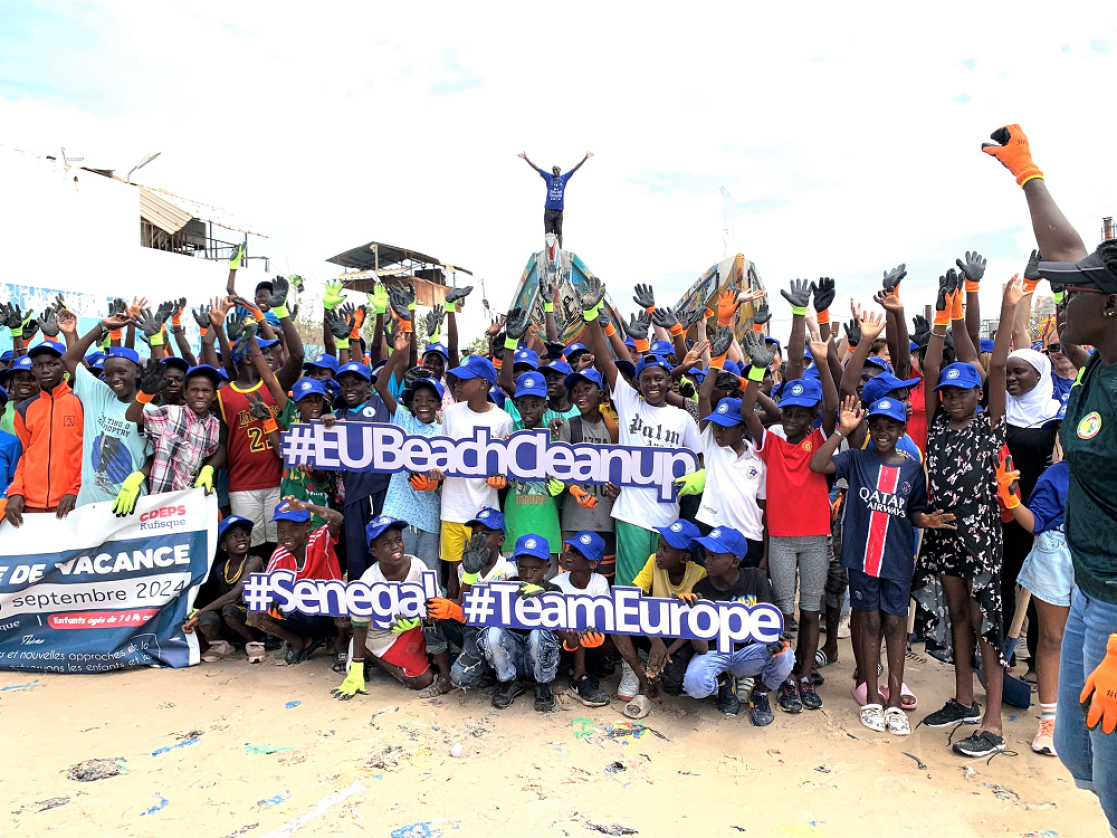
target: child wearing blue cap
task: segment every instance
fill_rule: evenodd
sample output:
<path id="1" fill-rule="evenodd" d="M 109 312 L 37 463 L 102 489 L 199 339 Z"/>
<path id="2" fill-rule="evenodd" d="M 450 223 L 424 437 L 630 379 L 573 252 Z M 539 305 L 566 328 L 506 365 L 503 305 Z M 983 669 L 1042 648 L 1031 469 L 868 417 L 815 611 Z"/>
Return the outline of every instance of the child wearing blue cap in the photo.
<path id="1" fill-rule="evenodd" d="M 22 446 L 18 438 L 13 434 L 0 429 L 0 491 L 0 519 L 5 514 L 7 503 L 7 491 L 15 477 L 18 464 L 22 451 Z M 0 418 L 13 410 L 9 405 L 9 397 L 6 389 L 0 385 Z"/>
<path id="2" fill-rule="evenodd" d="M 710 648 L 707 640 L 691 640 L 696 654 L 689 661 L 683 683 L 685 693 L 698 700 L 716 694 L 718 709 L 727 715 L 737 715 L 740 710 L 740 699 L 736 692 L 738 679 L 756 678 L 749 697 L 751 721 L 757 726 L 766 726 L 774 721 L 767 693 L 787 682 L 796 659 L 787 643 L 759 644 L 751 641 L 734 644 L 733 652 L 725 653 Z M 761 603 L 776 604 L 771 584 L 763 571 L 740 565 L 747 551 L 747 541 L 741 533 L 729 527 L 716 527 L 706 536 L 695 540 L 706 549 L 706 577 L 695 584 L 693 592 L 680 597 L 692 603 L 698 600 L 714 602 L 742 602 L 751 606 Z"/>
<path id="3" fill-rule="evenodd" d="M 0 374 L 0 383 L 7 391 L 11 406 L 0 418 L 0 430 L 15 435 L 15 419 L 16 407 L 22 402 L 33 397 L 39 393 L 39 386 L 32 371 L 32 359 L 28 356 L 21 356 L 13 360 L 12 364 Z"/>
<path id="4" fill-rule="evenodd" d="M 606 706 L 609 701 L 608 695 L 600 688 L 597 672 L 610 675 L 614 668 L 605 657 L 606 649 L 612 647 L 611 641 L 605 646 L 607 638 L 588 626 L 585 632 L 568 631 L 560 633 L 564 660 L 571 668 L 570 693 L 587 706 Z M 559 565 L 564 569 L 553 580 L 556 586 L 565 593 L 595 596 L 609 596 L 610 589 L 607 579 L 594 571 L 604 555 L 605 541 L 596 533 L 583 530 L 564 543 Z M 595 671 L 587 673 L 587 664 Z"/>
<path id="5" fill-rule="evenodd" d="M 854 394 L 845 400 L 838 430 L 812 456 L 810 468 L 818 474 L 833 474 L 849 483 L 844 511 L 841 563 L 848 571 L 853 618 L 851 624 L 856 666 L 854 694 L 859 703 L 861 723 L 872 730 L 905 736 L 911 732 L 903 701 L 906 695 L 913 705 L 915 700 L 903 681 L 907 618 L 914 565 L 915 528 L 954 530 L 955 515 L 939 511 L 928 512 L 925 477 L 918 458 L 896 448 L 906 428 L 906 411 L 903 403 L 888 397 L 875 401 L 865 413 Z M 843 441 L 860 427 L 866 416 L 873 447 L 837 452 Z M 882 624 L 882 616 L 888 663 L 888 686 L 878 690 L 877 676 Z"/>
<path id="6" fill-rule="evenodd" d="M 1011 336 L 1009 328 L 998 329 L 989 369 L 987 410 L 977 413 L 983 391 L 977 354 L 961 320 L 960 288 L 953 268 L 941 279 L 935 321 L 925 360 L 928 423 L 927 464 L 929 504 L 956 515 L 957 529 L 927 531 L 913 588 L 915 599 L 932 613 L 927 632 L 943 647 L 954 646 L 955 694 L 944 707 L 922 720 L 928 727 L 952 727 L 960 723 L 979 723 L 977 732 L 952 745 L 955 752 L 969 758 L 987 756 L 1004 750 L 1001 715 L 1001 696 L 1004 671 L 1001 588 L 1003 565 L 1001 516 L 997 501 L 996 471 L 1005 442 L 1006 364 Z M 975 622 L 981 626 L 978 639 L 986 683 L 987 706 L 983 715 L 974 697 L 972 655 Z M 1016 276 L 1005 285 L 1000 318 L 1002 324 L 1011 323 L 1023 294 L 1022 282 Z M 940 369 L 945 332 L 953 311 L 958 361 Z M 946 609 L 942 609 L 938 586 L 946 595 Z"/>

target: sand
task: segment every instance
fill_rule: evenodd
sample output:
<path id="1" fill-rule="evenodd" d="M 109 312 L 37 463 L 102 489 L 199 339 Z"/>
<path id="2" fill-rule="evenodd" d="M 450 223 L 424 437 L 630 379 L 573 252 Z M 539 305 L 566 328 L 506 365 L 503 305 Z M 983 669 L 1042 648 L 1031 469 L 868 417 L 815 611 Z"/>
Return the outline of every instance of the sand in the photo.
<path id="1" fill-rule="evenodd" d="M 85 676 L 0 672 L 4 768 L 0 775 L 0 836 L 271 836 L 292 834 L 410 838 L 437 836 L 589 836 L 605 834 L 735 836 L 991 836 L 1075 838 L 1108 834 L 1094 795 L 1076 790 L 1060 761 L 1030 752 L 1039 707 L 1005 714 L 1006 744 L 1019 755 L 967 761 L 950 753 L 947 732 L 920 728 L 907 738 L 877 734 L 860 726 L 850 694 L 853 655 L 844 640 L 839 663 L 824 669 L 823 710 L 791 717 L 777 710 L 774 725 L 754 729 L 747 716 L 723 717 L 711 701 L 668 698 L 642 722 L 650 731 L 632 731 L 615 700 L 610 707 L 588 708 L 565 695 L 552 715 L 536 714 L 529 691 L 506 711 L 492 709 L 487 689 L 424 701 L 379 673 L 369 682 L 369 694 L 342 704 L 329 693 L 338 681 L 324 652 L 300 666 L 249 665 L 240 657 L 183 670 L 144 669 Z M 932 658 L 909 661 L 906 679 L 922 701 L 912 723 L 942 704 L 952 686 L 951 670 Z M 72 766 L 90 759 L 110 759 L 121 773 L 89 783 L 67 779 Z M 616 675 L 603 684 L 615 693 Z M 461 758 L 449 755 L 460 742 Z"/>

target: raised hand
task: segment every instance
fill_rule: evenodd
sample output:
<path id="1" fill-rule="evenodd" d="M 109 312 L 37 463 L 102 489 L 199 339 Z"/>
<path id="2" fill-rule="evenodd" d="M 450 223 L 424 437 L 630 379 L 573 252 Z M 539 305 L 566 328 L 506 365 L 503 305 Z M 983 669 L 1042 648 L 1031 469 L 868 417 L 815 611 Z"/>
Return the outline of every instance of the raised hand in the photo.
<path id="1" fill-rule="evenodd" d="M 652 313 L 655 308 L 654 292 L 650 284 L 637 284 L 635 287 L 635 294 L 633 298 L 634 302 L 639 306 Z"/>
<path id="2" fill-rule="evenodd" d="M 240 332 L 240 337 L 233 348 L 234 352 L 242 355 L 246 355 L 250 348 L 252 339 L 255 338 L 258 332 L 259 324 L 252 319 L 246 319 Z"/>
<path id="3" fill-rule="evenodd" d="M 907 275 L 906 264 L 902 264 L 889 271 L 883 272 L 882 277 L 882 288 L 885 294 L 891 296 L 898 296 L 899 285 Z"/>
<path id="4" fill-rule="evenodd" d="M 326 311 L 331 311 L 343 302 L 346 298 L 343 292 L 344 287 L 342 281 L 338 280 L 336 281 L 327 281 L 325 284 L 325 294 L 323 300 L 323 304 Z"/>
<path id="5" fill-rule="evenodd" d="M 410 308 L 409 297 L 406 291 L 399 286 L 389 286 L 388 292 L 392 310 L 398 315 L 401 320 L 410 322 L 413 316 Z"/>
<path id="6" fill-rule="evenodd" d="M 366 293 L 366 300 L 368 305 L 376 314 L 382 315 L 386 313 L 389 305 L 389 296 L 387 287 L 382 283 L 377 283 L 374 287 L 372 294 Z"/>
<path id="7" fill-rule="evenodd" d="M 631 316 L 627 329 L 628 335 L 632 337 L 634 341 L 639 340 L 646 340 L 648 335 L 651 322 L 651 317 L 646 310 L 641 310 Z"/>
<path id="8" fill-rule="evenodd" d="M 736 392 L 742 389 L 742 382 L 740 377 L 730 372 L 723 370 L 718 370 L 715 382 L 715 389 L 727 391 L 731 393 Z"/>
<path id="9" fill-rule="evenodd" d="M 465 546 L 462 555 L 462 569 L 467 574 L 478 574 L 491 558 L 491 552 L 487 544 L 486 536 L 476 532 Z"/>
<path id="10" fill-rule="evenodd" d="M 246 393 L 249 402 L 249 412 L 253 419 L 258 420 L 265 421 L 272 418 L 272 413 L 269 406 L 263 401 L 261 396 L 255 391 L 250 391 Z M 293 507 L 292 501 L 288 501 L 288 505 Z"/>
<path id="11" fill-rule="evenodd" d="M 508 338 L 517 341 L 521 340 L 526 333 L 530 325 L 530 320 L 527 312 L 523 307 L 517 306 L 507 313 L 506 329 Z"/>
<path id="12" fill-rule="evenodd" d="M 850 395 L 843 400 L 839 421 L 839 431 L 843 437 L 847 437 L 860 426 L 865 416 L 865 412 L 860 406 L 860 401 L 856 395 Z"/>
<path id="13" fill-rule="evenodd" d="M 125 315 L 128 311 L 127 303 L 121 298 L 118 297 L 111 300 L 108 312 L 108 316 L 119 315 Z"/>
<path id="14" fill-rule="evenodd" d="M 862 339 L 872 341 L 876 339 L 884 330 L 886 323 L 884 316 L 867 310 L 862 310 L 859 306 L 854 309 L 854 315 L 857 320 L 860 330 Z"/>
<path id="15" fill-rule="evenodd" d="M 587 314 L 594 310 L 603 303 L 605 292 L 605 285 L 598 277 L 588 277 L 581 287 L 580 304 L 582 311 Z"/>
<path id="16" fill-rule="evenodd" d="M 912 318 L 913 327 L 912 334 L 912 339 L 919 343 L 920 339 L 930 333 L 931 329 L 931 324 L 924 315 L 917 315 Z"/>
<path id="17" fill-rule="evenodd" d="M 1016 273 L 1009 282 L 1005 286 L 1003 298 L 1004 303 L 1014 307 L 1020 303 L 1026 293 L 1024 282 Z"/>
<path id="18" fill-rule="evenodd" d="M 678 329 L 679 323 L 678 318 L 673 308 L 669 306 L 656 307 L 652 315 L 652 320 L 655 325 L 666 330 Z M 679 330 L 680 335 L 682 330 Z"/>
<path id="19" fill-rule="evenodd" d="M 813 304 L 815 311 L 820 313 L 828 309 L 834 301 L 836 296 L 836 287 L 835 282 L 832 278 L 826 277 L 821 277 L 816 283 L 812 281 L 810 288 L 813 298 Z"/>
<path id="20" fill-rule="evenodd" d="M 487 333 L 490 338 L 495 338 L 503 330 L 506 319 L 505 315 L 498 315 L 490 325 L 487 330 Z"/>
<path id="21" fill-rule="evenodd" d="M 681 363 L 683 367 L 688 369 L 696 364 L 701 358 L 703 353 L 708 346 L 708 342 L 704 340 L 698 341 L 688 350 Z"/>
<path id="22" fill-rule="evenodd" d="M 800 314 L 805 315 L 807 306 L 810 301 L 811 291 L 810 283 L 806 280 L 795 279 L 791 281 L 789 288 L 780 292 L 783 297 L 791 304 L 793 310 L 793 314 Z"/>
<path id="23" fill-rule="evenodd" d="M 63 332 L 70 334 L 76 334 L 78 321 L 77 316 L 66 308 L 57 313 L 56 318 L 58 329 Z"/>
<path id="24" fill-rule="evenodd" d="M 1041 251 L 1033 249 L 1031 253 L 1024 274 L 1024 293 L 1034 293 L 1036 287 L 1043 278 L 1039 271 L 1039 264 L 1042 259 Z"/>
<path id="25" fill-rule="evenodd" d="M 887 311 L 892 311 L 898 315 L 902 315 L 904 311 L 904 306 L 898 295 L 882 289 L 874 294 L 874 301 Z"/>
<path id="26" fill-rule="evenodd" d="M 425 320 L 428 334 L 432 340 L 436 340 L 436 336 L 440 336 L 441 330 L 445 315 L 445 309 L 441 306 L 436 305 L 426 316 Z"/>
<path id="27" fill-rule="evenodd" d="M 940 276 L 939 285 L 936 301 L 936 308 L 935 325 L 949 325 L 952 312 L 954 296 L 957 291 L 957 277 L 952 269 L 944 275 Z"/>
<path id="28" fill-rule="evenodd" d="M 165 369 L 162 364 L 150 358 L 140 382 L 140 391 L 149 396 L 154 396 L 161 392 L 169 386 L 171 382 L 164 379 L 164 375 Z"/>
<path id="29" fill-rule="evenodd" d="M 753 319 L 755 325 L 762 326 L 770 321 L 771 317 L 771 311 L 766 301 L 755 309 Z"/>
<path id="30" fill-rule="evenodd" d="M 163 323 L 149 309 L 145 308 L 134 317 L 133 322 L 136 328 L 140 330 L 145 337 L 150 338 L 159 333 L 162 329 Z"/>
<path id="31" fill-rule="evenodd" d="M 1033 178 L 1043 178 L 1043 173 L 1032 160 L 1029 141 L 1019 124 L 1011 124 L 998 129 L 989 136 L 995 143 L 982 143 L 982 151 L 994 157 L 1014 175 L 1018 184 L 1022 187 Z"/>
<path id="32" fill-rule="evenodd" d="M 985 273 L 987 260 L 976 251 L 966 251 L 965 256 L 965 261 L 957 258 L 956 263 L 963 279 L 967 282 L 965 291 L 977 292 L 979 288 L 978 284 Z"/>
<path id="33" fill-rule="evenodd" d="M 461 305 L 463 300 L 473 291 L 473 286 L 466 286 L 463 288 L 456 288 L 449 291 L 446 296 L 445 301 L 447 313 L 455 313 Z"/>
<path id="34" fill-rule="evenodd" d="M 229 267 L 230 271 L 236 271 L 240 269 L 245 250 L 243 246 L 239 245 L 236 246 L 232 257 L 229 262 Z"/>
<path id="35" fill-rule="evenodd" d="M 718 326 L 715 332 L 714 339 L 710 347 L 710 352 L 711 358 L 722 358 L 727 354 L 732 343 L 734 335 L 732 328 L 728 326 Z"/>
<path id="36" fill-rule="evenodd" d="M 335 308 L 337 309 L 328 310 L 325 317 L 326 324 L 329 329 L 331 334 L 337 339 L 344 340 L 348 339 L 351 331 L 351 327 L 347 316 L 343 308 Z"/>
<path id="37" fill-rule="evenodd" d="M 162 325 L 172 316 L 177 309 L 175 301 L 163 301 L 158 307 L 154 315 L 155 319 Z"/>
<path id="38" fill-rule="evenodd" d="M 739 291 L 734 287 L 728 287 L 718 296 L 717 305 L 717 326 L 732 326 L 739 303 L 738 300 Z"/>
<path id="39" fill-rule="evenodd" d="M 768 349 L 765 340 L 760 333 L 749 331 L 744 336 L 742 348 L 753 366 L 762 369 L 768 369 L 775 356 L 774 352 Z"/>
<path id="40" fill-rule="evenodd" d="M 42 331 L 43 335 L 51 338 L 56 337 L 59 333 L 59 328 L 55 310 L 53 306 L 48 306 L 44 312 L 37 319 L 38 328 Z"/>
<path id="41" fill-rule="evenodd" d="M 677 314 L 680 326 L 682 326 L 684 332 L 690 329 L 690 327 L 701 320 L 704 315 L 704 311 L 700 308 L 695 308 Z"/>
<path id="42" fill-rule="evenodd" d="M 273 309 L 285 307 L 290 291 L 290 286 L 286 277 L 278 276 L 272 280 L 272 291 L 266 293 L 265 300 L 268 306 Z"/>

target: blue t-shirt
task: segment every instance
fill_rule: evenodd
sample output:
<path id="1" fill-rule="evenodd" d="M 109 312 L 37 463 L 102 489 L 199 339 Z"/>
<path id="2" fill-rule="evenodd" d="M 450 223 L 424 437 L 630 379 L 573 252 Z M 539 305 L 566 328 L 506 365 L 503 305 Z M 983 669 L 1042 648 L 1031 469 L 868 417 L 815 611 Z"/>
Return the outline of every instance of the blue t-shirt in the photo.
<path id="1" fill-rule="evenodd" d="M 1052 369 L 1051 376 L 1054 388 L 1053 396 L 1061 402 L 1061 404 L 1065 407 L 1069 399 L 1070 394 L 1075 379 L 1060 378 Z"/>
<path id="2" fill-rule="evenodd" d="M 391 478 L 391 474 L 341 470 L 345 499 L 345 504 L 348 505 L 387 489 Z M 384 403 L 376 393 L 372 393 L 368 401 L 355 408 L 340 408 L 334 411 L 338 422 L 390 424 L 391 418 Z"/>
<path id="3" fill-rule="evenodd" d="M 431 492 L 418 492 L 409 485 L 410 473 L 403 471 L 392 474 L 382 513 L 407 522 L 411 525 L 426 532 L 440 533 L 441 488 Z M 425 424 L 416 419 L 401 403 L 392 418 L 392 424 L 398 426 L 407 434 L 431 437 L 440 435 L 442 431 L 441 422 L 437 421 Z"/>
<path id="4" fill-rule="evenodd" d="M 896 445 L 897 450 L 912 457 L 918 462 L 922 462 L 923 458 L 919 448 L 906 432 L 898 441 Z M 866 432 L 865 442 L 862 448 L 875 450 L 875 445 L 872 441 L 869 434 Z"/>
<path id="5" fill-rule="evenodd" d="M 134 472 L 140 470 L 152 449 L 150 443 L 136 424 L 124 418 L 130 402 L 122 402 L 106 383 L 96 378 L 83 366 L 78 365 L 73 382 L 73 391 L 81 400 L 84 414 L 82 480 L 76 506 L 98 502 L 113 501 L 119 492 L 125 479 Z M 147 495 L 146 481 L 140 484 L 140 495 Z"/>
<path id="6" fill-rule="evenodd" d="M 18 462 L 22 453 L 22 446 L 18 438 L 14 435 L 0 430 L 0 497 L 6 497 L 8 488 L 14 478 Z"/>
<path id="7" fill-rule="evenodd" d="M 876 450 L 846 450 L 833 456 L 837 478 L 846 480 L 849 486 L 844 505 L 842 549 L 841 562 L 844 567 L 858 570 L 872 576 L 910 585 L 914 570 L 914 528 L 910 518 L 915 512 L 926 512 L 927 495 L 924 471 L 918 460 L 906 455 L 901 463 L 882 463 Z"/>
<path id="8" fill-rule="evenodd" d="M 545 205 L 545 209 L 560 210 L 564 210 L 564 194 L 567 181 L 573 176 L 574 172 L 570 170 L 556 178 L 549 172 L 540 172 L 541 176 L 547 183 L 547 199 Z"/>
<path id="9" fill-rule="evenodd" d="M 1069 466 L 1065 460 L 1048 467 L 1040 476 L 1027 502 L 1027 507 L 1032 513 L 1035 519 L 1033 535 L 1038 536 L 1045 532 L 1055 530 L 1064 531 L 1064 512 L 1069 485 Z"/>

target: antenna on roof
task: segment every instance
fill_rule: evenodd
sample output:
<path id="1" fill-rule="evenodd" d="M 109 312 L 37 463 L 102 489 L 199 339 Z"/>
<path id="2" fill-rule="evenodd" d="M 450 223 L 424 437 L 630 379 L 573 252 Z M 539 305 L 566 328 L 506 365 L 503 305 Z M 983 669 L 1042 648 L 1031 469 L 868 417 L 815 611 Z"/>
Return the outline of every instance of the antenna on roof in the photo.
<path id="1" fill-rule="evenodd" d="M 147 154 L 142 160 L 129 170 L 129 171 L 125 181 L 130 182 L 131 174 L 135 171 L 142 168 L 160 156 L 162 152 L 157 152 L 153 154 Z"/>

